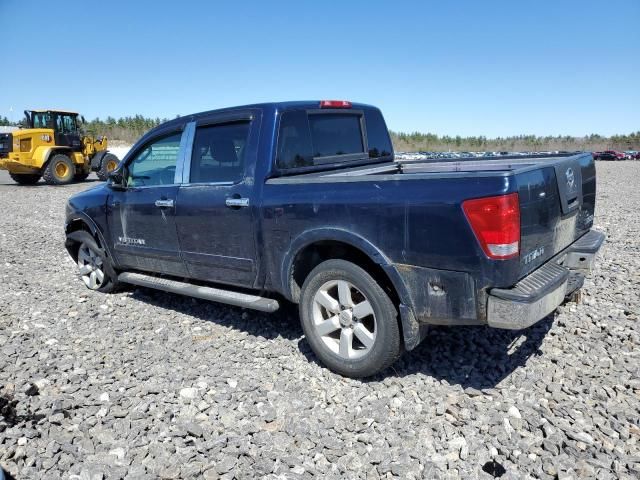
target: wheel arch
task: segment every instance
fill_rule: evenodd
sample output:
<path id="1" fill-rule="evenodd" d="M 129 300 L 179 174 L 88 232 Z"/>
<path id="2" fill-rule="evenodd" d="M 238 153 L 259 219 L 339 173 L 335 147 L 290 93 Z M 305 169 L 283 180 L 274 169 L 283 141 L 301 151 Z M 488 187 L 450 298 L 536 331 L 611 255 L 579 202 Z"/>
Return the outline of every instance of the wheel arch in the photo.
<path id="1" fill-rule="evenodd" d="M 53 156 L 58 153 L 67 154 L 71 151 L 71 147 L 47 146 L 40 146 L 35 149 L 33 156 L 34 167 L 43 170 L 45 169 L 48 163 Z"/>
<path id="2" fill-rule="evenodd" d="M 320 229 L 306 232 L 294 240 L 283 261 L 281 274 L 282 292 L 289 300 L 298 303 L 302 284 L 310 272 L 321 262 L 333 258 L 339 258 L 350 261 L 364 269 L 374 278 L 389 295 L 399 312 L 399 322 L 404 342 L 405 349 L 410 350 L 419 344 L 424 336 L 424 329 L 418 324 L 412 309 L 412 303 L 408 288 L 392 262 L 380 249 L 364 238 L 354 233 L 338 229 Z"/>
<path id="3" fill-rule="evenodd" d="M 299 288 L 295 286 L 300 287 L 304 281 L 303 275 L 307 275 L 319 262 L 314 265 L 307 264 L 305 269 L 301 269 L 301 262 L 308 259 L 314 252 L 333 247 L 335 252 L 340 249 L 352 252 L 376 265 L 386 265 L 390 263 L 387 257 L 366 239 L 350 232 L 338 229 L 316 229 L 307 231 L 300 235 L 291 242 L 289 250 L 285 254 L 282 262 L 281 277 L 281 288 L 286 297 L 295 302 L 298 302 Z"/>
<path id="4" fill-rule="evenodd" d="M 110 249 L 101 231 L 92 219 L 83 213 L 79 212 L 68 220 L 65 226 L 65 235 L 66 233 L 65 247 L 73 259 L 77 262 L 77 250 L 79 242 L 74 235 L 75 232 L 84 231 L 89 233 L 97 243 L 99 247 L 103 249 L 113 264 L 114 262 L 114 258 L 111 253 Z"/>

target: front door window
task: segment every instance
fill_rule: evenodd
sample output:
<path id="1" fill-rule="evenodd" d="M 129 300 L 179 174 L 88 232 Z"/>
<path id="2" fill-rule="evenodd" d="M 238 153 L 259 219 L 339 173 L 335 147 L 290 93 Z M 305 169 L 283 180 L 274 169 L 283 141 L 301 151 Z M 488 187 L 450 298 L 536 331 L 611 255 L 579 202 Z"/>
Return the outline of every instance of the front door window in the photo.
<path id="1" fill-rule="evenodd" d="M 154 141 L 143 148 L 128 165 L 127 171 L 128 171 L 127 183 L 129 187 L 140 187 L 164 185 L 170 185 L 175 183 L 175 172 L 180 149 L 181 133 L 176 133 Z"/>

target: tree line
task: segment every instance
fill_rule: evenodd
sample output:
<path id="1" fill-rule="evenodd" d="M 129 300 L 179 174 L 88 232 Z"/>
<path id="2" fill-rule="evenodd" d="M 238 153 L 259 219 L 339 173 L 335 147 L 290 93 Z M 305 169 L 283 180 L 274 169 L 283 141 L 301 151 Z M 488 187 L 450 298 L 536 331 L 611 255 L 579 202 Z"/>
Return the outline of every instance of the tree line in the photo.
<path id="1" fill-rule="evenodd" d="M 165 118 L 148 118 L 140 115 L 116 118 L 109 116 L 104 119 L 96 118 L 80 125 L 82 130 L 88 134 L 96 136 L 102 135 L 106 136 L 109 140 L 120 141 L 132 144 L 145 133 L 151 129 L 168 120 Z M 22 126 L 22 120 L 16 122 L 12 122 L 6 117 L 0 115 L 0 126 Z"/>
<path id="2" fill-rule="evenodd" d="M 391 138 L 396 151 L 412 152 L 417 151 L 546 151 L 564 150 L 571 151 L 577 150 L 594 151 L 610 149 L 623 150 L 640 150 L 640 131 L 625 135 L 614 135 L 609 137 L 593 134 L 582 137 L 564 136 L 547 136 L 525 135 L 491 138 L 483 136 L 474 136 L 464 137 L 415 132 L 411 133 L 391 132 Z M 149 130 L 166 121 L 166 118 L 148 118 L 140 115 L 115 118 L 110 116 L 105 119 L 96 118 L 85 123 L 83 127 L 86 132 L 93 135 L 105 135 L 111 140 L 132 143 Z M 0 115 L 0 126 L 19 126 L 19 122 L 12 122 L 6 117 Z"/>
<path id="3" fill-rule="evenodd" d="M 614 135 L 609 137 L 593 134 L 582 137 L 566 136 L 547 136 L 525 135 L 491 138 L 480 136 L 463 137 L 459 136 L 440 136 L 436 134 L 415 132 L 411 133 L 390 132 L 395 151 L 413 152 L 418 151 L 561 151 L 598 151 L 610 149 L 621 150 L 640 150 L 640 131 L 626 135 Z"/>

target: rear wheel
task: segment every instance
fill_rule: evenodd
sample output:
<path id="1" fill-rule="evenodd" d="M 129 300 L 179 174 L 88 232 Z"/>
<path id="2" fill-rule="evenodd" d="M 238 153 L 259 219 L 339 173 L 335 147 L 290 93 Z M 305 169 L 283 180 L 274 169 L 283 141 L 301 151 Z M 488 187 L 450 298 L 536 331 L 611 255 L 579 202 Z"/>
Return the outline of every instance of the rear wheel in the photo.
<path id="1" fill-rule="evenodd" d="M 102 158 L 100 167 L 97 173 L 98 178 L 102 181 L 106 181 L 110 173 L 114 171 L 117 167 L 119 163 L 118 158 L 114 154 L 108 153 Z"/>
<path id="2" fill-rule="evenodd" d="M 329 260 L 320 264 L 309 274 L 302 287 L 300 301 L 300 316 L 306 338 L 317 357 L 332 370 L 340 374 L 351 377 L 365 377 L 373 375 L 390 366 L 401 354 L 401 342 L 396 308 L 387 294 L 367 272 L 355 264 L 342 260 Z"/>
<path id="3" fill-rule="evenodd" d="M 49 161 L 43 173 L 43 178 L 47 184 L 54 185 L 63 185 L 71 183 L 73 181 L 75 173 L 75 167 L 69 157 L 64 154 L 55 154 Z"/>
<path id="4" fill-rule="evenodd" d="M 34 185 L 40 180 L 41 176 L 40 174 L 17 174 L 9 173 L 10 177 L 17 183 L 21 185 Z"/>

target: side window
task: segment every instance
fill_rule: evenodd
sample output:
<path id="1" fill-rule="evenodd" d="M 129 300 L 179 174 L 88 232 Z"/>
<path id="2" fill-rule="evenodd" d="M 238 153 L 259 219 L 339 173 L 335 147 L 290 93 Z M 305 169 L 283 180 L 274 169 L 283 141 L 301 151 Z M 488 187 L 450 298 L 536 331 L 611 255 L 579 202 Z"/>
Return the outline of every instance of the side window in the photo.
<path id="1" fill-rule="evenodd" d="M 190 175 L 190 183 L 236 182 L 241 180 L 244 176 L 245 156 L 250 124 L 249 120 L 232 123 L 198 127 L 196 130 L 192 153 Z"/>
<path id="2" fill-rule="evenodd" d="M 33 113 L 33 128 L 52 128 L 51 121 L 51 115 L 44 113 Z"/>
<path id="3" fill-rule="evenodd" d="M 310 132 L 306 111 L 302 110 L 285 111 L 281 117 L 280 125 L 276 166 L 281 169 L 288 169 L 302 167 L 313 166 L 313 157 Z"/>
<path id="4" fill-rule="evenodd" d="M 364 111 L 366 127 L 369 158 L 389 157 L 392 153 L 392 147 L 388 131 L 380 110 L 375 109 L 367 109 Z"/>
<path id="5" fill-rule="evenodd" d="M 128 163 L 127 169 L 128 173 L 128 186 L 146 186 L 169 185 L 175 183 L 174 178 L 180 147 L 181 133 L 177 133 L 155 140 L 148 144 L 141 150 L 137 153 L 132 161 Z"/>
<path id="6" fill-rule="evenodd" d="M 351 154 L 363 153 L 364 149 L 362 141 L 362 136 L 360 116 L 351 114 L 313 114 L 309 116 L 309 123 L 313 147 L 314 157 L 322 157 Z"/>
<path id="7" fill-rule="evenodd" d="M 75 119 L 73 116 L 65 115 L 57 115 L 58 125 L 58 131 L 61 133 L 73 133 L 76 131 L 75 124 Z"/>

